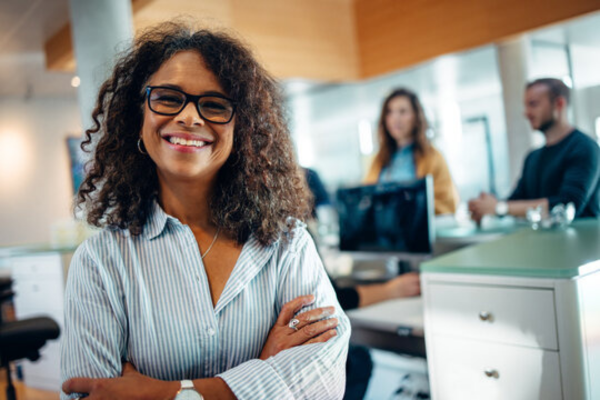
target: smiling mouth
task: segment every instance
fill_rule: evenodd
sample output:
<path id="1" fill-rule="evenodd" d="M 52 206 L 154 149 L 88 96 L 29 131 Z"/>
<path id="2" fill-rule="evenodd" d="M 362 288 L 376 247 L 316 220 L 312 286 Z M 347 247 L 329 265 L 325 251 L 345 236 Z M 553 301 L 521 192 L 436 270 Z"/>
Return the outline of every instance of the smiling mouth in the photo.
<path id="1" fill-rule="evenodd" d="M 211 144 L 211 142 L 200 140 L 192 139 L 190 140 L 175 136 L 171 136 L 169 137 L 163 137 L 163 139 L 169 142 L 169 143 L 181 146 L 194 147 L 198 148 L 206 146 Z"/>

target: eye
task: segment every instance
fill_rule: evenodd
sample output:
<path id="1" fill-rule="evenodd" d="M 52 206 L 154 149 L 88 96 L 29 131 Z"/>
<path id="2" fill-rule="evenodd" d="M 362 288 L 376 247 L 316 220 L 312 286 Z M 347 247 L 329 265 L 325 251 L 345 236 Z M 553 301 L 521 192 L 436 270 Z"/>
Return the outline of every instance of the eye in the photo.
<path id="1" fill-rule="evenodd" d="M 158 94 L 155 96 L 153 96 L 152 101 L 159 102 L 165 104 L 172 104 L 176 105 L 179 104 L 184 100 L 179 96 L 178 96 L 171 94 Z"/>
<path id="2" fill-rule="evenodd" d="M 218 98 L 204 98 L 200 100 L 199 104 L 202 109 L 206 111 L 216 113 L 220 113 L 227 112 L 231 110 L 231 106 L 227 100 Z"/>
<path id="3" fill-rule="evenodd" d="M 150 97 L 150 101 L 155 104 L 167 107 L 176 106 L 180 106 L 185 100 L 185 96 L 177 91 L 165 88 L 154 88 L 151 93 Z"/>

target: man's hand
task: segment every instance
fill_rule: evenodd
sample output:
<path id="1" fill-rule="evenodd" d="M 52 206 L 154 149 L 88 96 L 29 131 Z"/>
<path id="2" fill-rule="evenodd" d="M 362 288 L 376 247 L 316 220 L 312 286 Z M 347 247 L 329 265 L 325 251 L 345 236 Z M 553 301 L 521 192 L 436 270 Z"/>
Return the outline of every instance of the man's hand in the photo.
<path id="1" fill-rule="evenodd" d="M 336 329 L 338 322 L 337 318 L 324 319 L 334 314 L 335 307 L 327 307 L 319 308 L 301 313 L 295 317 L 299 322 L 296 326 L 297 330 L 289 327 L 289 323 L 297 312 L 314 301 L 314 296 L 309 295 L 297 297 L 284 305 L 276 322 L 269 334 L 259 358 L 263 360 L 275 355 L 281 351 L 297 346 L 314 343 L 325 342 L 337 335 Z"/>
<path id="2" fill-rule="evenodd" d="M 357 285 L 356 287 L 359 297 L 359 308 L 367 306 L 392 299 L 410 297 L 419 295 L 421 290 L 420 285 L 420 275 L 416 272 L 408 272 L 392 279 L 384 283 L 371 284 L 365 285 Z"/>
<path id="3" fill-rule="evenodd" d="M 132 364 L 126 362 L 123 366 L 122 376 L 117 378 L 103 378 L 99 379 L 85 378 L 73 378 L 63 383 L 62 389 L 66 394 L 77 393 L 86 393 L 90 395 L 85 400 L 115 400 L 113 399 L 144 400 L 151 399 L 162 400 L 173 399 L 180 387 L 180 383 L 175 381 L 171 382 L 163 381 L 148 377 L 139 373 Z"/>
<path id="4" fill-rule="evenodd" d="M 468 206 L 472 219 L 479 224 L 484 215 L 489 214 L 493 215 L 495 212 L 496 205 L 498 201 L 494 196 L 488 193 L 482 192 L 478 198 L 469 201 Z"/>
<path id="5" fill-rule="evenodd" d="M 401 298 L 417 296 L 421 293 L 420 282 L 420 275 L 416 272 L 408 272 L 390 280 L 383 285 L 389 294 L 389 299 L 397 298 Z"/>

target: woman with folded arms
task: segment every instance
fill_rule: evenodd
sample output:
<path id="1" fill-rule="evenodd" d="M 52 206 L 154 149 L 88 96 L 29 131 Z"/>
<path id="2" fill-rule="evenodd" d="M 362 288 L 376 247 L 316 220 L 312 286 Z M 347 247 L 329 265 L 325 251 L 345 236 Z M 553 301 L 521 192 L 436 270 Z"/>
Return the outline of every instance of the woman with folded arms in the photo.
<path id="1" fill-rule="evenodd" d="M 86 134 L 84 146 L 95 145 L 89 172 L 79 191 L 78 204 L 85 208 L 88 223 L 105 229 L 79 246 L 73 258 L 67 282 L 65 324 L 62 342 L 63 399 L 89 394 L 89 399 L 300 399 L 341 399 L 344 393 L 346 356 L 350 329 L 303 221 L 308 215 L 308 202 L 304 181 L 294 159 L 278 86 L 240 42 L 226 34 L 192 29 L 181 23 L 167 23 L 151 29 L 137 39 L 132 48 L 118 60 L 111 77 L 102 85 L 93 115 L 94 125 Z"/>

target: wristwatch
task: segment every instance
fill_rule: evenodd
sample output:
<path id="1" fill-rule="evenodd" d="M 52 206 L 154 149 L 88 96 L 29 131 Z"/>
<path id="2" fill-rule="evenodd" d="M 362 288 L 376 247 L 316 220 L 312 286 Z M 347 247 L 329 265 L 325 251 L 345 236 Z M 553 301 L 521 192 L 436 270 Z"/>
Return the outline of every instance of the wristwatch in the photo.
<path id="1" fill-rule="evenodd" d="M 204 400 L 203 396 L 195 390 L 193 382 L 190 380 L 181 380 L 181 389 L 177 393 L 174 400 Z"/>
<path id="2" fill-rule="evenodd" d="M 505 201 L 498 201 L 495 207 L 495 211 L 496 215 L 502 217 L 507 215 L 509 210 L 508 209 L 508 203 Z"/>

